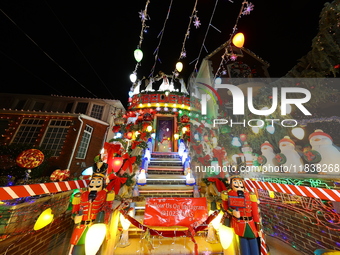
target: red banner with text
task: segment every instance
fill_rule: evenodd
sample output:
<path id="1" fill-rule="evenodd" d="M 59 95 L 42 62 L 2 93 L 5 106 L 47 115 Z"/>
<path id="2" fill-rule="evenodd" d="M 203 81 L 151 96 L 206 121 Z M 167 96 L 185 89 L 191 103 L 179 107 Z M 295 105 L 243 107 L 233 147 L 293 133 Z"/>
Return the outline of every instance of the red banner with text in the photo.
<path id="1" fill-rule="evenodd" d="M 146 203 L 144 219 L 144 224 L 151 226 L 194 226 L 198 225 L 205 221 L 208 216 L 207 211 L 207 205 L 206 198 L 147 198 Z"/>

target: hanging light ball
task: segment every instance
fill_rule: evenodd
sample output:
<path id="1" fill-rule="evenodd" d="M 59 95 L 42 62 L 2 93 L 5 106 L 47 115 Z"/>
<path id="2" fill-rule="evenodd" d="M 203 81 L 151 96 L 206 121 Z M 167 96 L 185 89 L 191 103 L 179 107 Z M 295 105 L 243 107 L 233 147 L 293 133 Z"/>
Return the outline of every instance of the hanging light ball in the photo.
<path id="1" fill-rule="evenodd" d="M 218 76 L 215 80 L 215 84 L 219 85 L 220 84 L 222 83 L 222 79 L 219 77 Z"/>
<path id="2" fill-rule="evenodd" d="M 236 147 L 241 147 L 242 145 L 238 137 L 233 137 L 231 144 Z"/>
<path id="3" fill-rule="evenodd" d="M 240 139 L 242 142 L 246 141 L 247 137 L 247 135 L 245 134 L 240 134 Z"/>
<path id="4" fill-rule="evenodd" d="M 176 65 L 176 69 L 179 73 L 180 72 L 183 70 L 183 66 L 182 62 L 177 62 Z"/>
<path id="5" fill-rule="evenodd" d="M 232 42 L 236 47 L 241 48 L 243 47 L 245 38 L 243 33 L 238 33 L 233 37 Z"/>
<path id="6" fill-rule="evenodd" d="M 275 127 L 272 125 L 267 125 L 266 129 L 270 134 L 274 134 L 275 130 Z"/>
<path id="7" fill-rule="evenodd" d="M 142 60 L 143 56 L 143 52 L 139 49 L 137 49 L 134 51 L 134 55 L 135 59 L 138 63 Z"/>
<path id="8" fill-rule="evenodd" d="M 305 134 L 305 132 L 303 128 L 299 127 L 296 127 L 292 129 L 292 133 L 297 139 L 302 140 L 304 138 Z"/>
<path id="9" fill-rule="evenodd" d="M 33 228 L 36 231 L 43 228 L 51 223 L 52 223 L 54 216 L 52 213 L 52 209 L 51 208 L 47 208 L 41 213 L 36 222 Z"/>
<path id="10" fill-rule="evenodd" d="M 136 73 L 132 73 L 130 76 L 130 80 L 133 84 L 137 79 L 137 77 Z"/>

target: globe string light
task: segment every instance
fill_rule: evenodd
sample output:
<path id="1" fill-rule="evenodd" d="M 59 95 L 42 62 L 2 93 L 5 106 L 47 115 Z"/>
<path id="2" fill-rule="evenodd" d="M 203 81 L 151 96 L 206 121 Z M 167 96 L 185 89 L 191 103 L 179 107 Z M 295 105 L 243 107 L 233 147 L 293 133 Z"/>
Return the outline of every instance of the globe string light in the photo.
<path id="1" fill-rule="evenodd" d="M 240 11 L 236 19 L 236 21 L 229 38 L 225 45 L 225 53 L 221 56 L 222 59 L 218 68 L 215 74 L 214 79 L 215 80 L 218 75 L 222 72 L 224 75 L 224 69 L 225 71 L 224 65 L 230 61 L 235 61 L 237 57 L 234 53 L 231 46 L 232 39 L 235 34 L 236 34 L 237 30 L 237 26 L 240 18 L 244 15 L 249 15 L 252 10 L 254 9 L 254 5 L 250 2 L 244 0 L 241 6 Z"/>
<path id="2" fill-rule="evenodd" d="M 146 24 L 146 21 L 150 19 L 150 18 L 147 12 L 148 6 L 150 2 L 150 0 L 147 0 L 145 6 L 144 10 L 142 10 L 139 12 L 139 16 L 141 20 L 142 25 L 141 28 L 139 39 L 139 43 L 138 44 L 137 49 L 141 49 L 142 44 L 144 39 L 144 34 L 146 31 L 148 27 Z M 141 65 L 139 64 L 141 63 L 137 62 L 134 70 L 133 73 L 134 74 L 136 75 L 138 67 Z"/>

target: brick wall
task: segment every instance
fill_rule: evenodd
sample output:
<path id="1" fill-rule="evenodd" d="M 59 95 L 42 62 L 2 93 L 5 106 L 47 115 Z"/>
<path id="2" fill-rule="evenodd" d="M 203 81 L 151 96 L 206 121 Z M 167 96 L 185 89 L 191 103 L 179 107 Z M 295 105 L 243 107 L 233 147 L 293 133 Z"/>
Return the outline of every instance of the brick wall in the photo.
<path id="1" fill-rule="evenodd" d="M 31 232 L 26 234 L 14 236 L 3 241 L 0 241 L 0 255 L 58 255 L 63 255 L 68 254 L 69 242 L 72 232 L 74 224 L 71 218 L 71 211 L 66 211 L 66 212 L 56 219 L 55 219 L 53 223 L 40 230 Z"/>
<path id="2" fill-rule="evenodd" d="M 335 231 L 320 225 L 312 224 L 309 218 L 288 208 L 281 207 L 280 205 L 270 204 L 264 202 L 259 204 L 260 208 L 264 230 L 266 234 L 277 238 L 287 243 L 296 249 L 306 254 L 310 255 L 317 249 L 333 249 L 340 250 L 340 231 Z"/>

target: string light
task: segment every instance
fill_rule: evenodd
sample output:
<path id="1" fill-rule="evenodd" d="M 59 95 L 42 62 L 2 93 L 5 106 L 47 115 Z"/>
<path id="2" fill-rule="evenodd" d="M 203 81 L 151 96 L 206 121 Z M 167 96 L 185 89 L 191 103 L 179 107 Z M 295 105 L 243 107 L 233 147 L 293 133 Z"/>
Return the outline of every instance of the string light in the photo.
<path id="1" fill-rule="evenodd" d="M 252 10 L 253 10 L 254 6 L 253 4 L 248 2 L 249 1 L 243 1 L 241 7 L 239 14 L 236 19 L 236 21 L 229 39 L 225 44 L 225 53 L 221 56 L 222 59 L 220 63 L 219 67 L 216 72 L 214 80 L 225 69 L 225 68 L 222 66 L 230 61 L 228 60 L 235 61 L 237 57 L 234 53 L 231 46 L 232 39 L 234 36 L 237 30 L 237 26 L 240 18 L 244 15 L 249 15 Z"/>
<path id="2" fill-rule="evenodd" d="M 155 61 L 154 64 L 151 69 L 151 73 L 150 73 L 149 77 L 153 77 L 154 72 L 156 64 L 158 59 L 159 49 L 161 44 L 165 29 L 166 24 L 169 17 L 173 1 L 174 0 L 171 0 L 171 2 L 168 9 L 167 15 L 164 22 L 163 27 L 157 38 L 160 37 L 159 42 L 154 52 L 155 57 Z"/>

